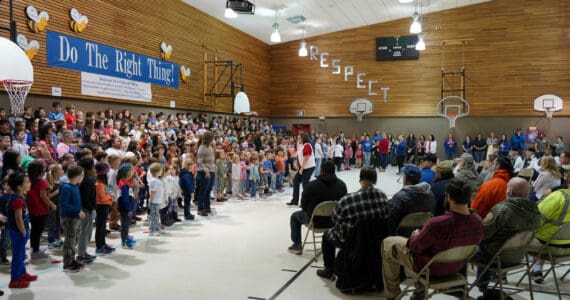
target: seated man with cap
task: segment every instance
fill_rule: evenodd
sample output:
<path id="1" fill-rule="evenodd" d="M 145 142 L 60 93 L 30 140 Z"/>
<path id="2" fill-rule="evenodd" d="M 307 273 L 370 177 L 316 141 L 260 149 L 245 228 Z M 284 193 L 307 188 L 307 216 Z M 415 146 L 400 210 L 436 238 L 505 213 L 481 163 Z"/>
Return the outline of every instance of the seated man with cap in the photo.
<path id="1" fill-rule="evenodd" d="M 402 220 L 409 214 L 419 212 L 429 212 L 434 213 L 435 203 L 435 198 L 430 189 L 430 185 L 425 182 L 419 182 L 421 174 L 421 172 L 418 166 L 413 164 L 411 164 L 403 169 L 404 176 L 402 189 L 395 194 L 390 201 L 392 208 L 389 219 L 393 232 L 398 235 L 409 237 L 413 229 L 405 228 L 402 229 L 398 232 L 395 231 Z"/>
<path id="2" fill-rule="evenodd" d="M 472 194 L 472 198 L 474 197 L 476 192 L 483 182 L 476 170 L 474 163 L 474 159 L 472 155 L 468 153 L 463 153 L 459 160 L 457 171 L 455 177 L 460 179 L 464 181 L 471 186 Z"/>
<path id="3" fill-rule="evenodd" d="M 444 199 L 445 201 L 445 189 L 447 184 L 450 179 L 454 178 L 454 175 L 451 161 L 443 161 L 439 162 L 435 168 L 436 176 L 434 181 L 431 187 L 431 192 L 433 193 L 435 200 L 435 205 L 434 216 L 438 216 L 445 213 Z"/>
<path id="4" fill-rule="evenodd" d="M 437 162 L 437 158 L 434 153 L 429 153 L 419 158 L 419 166 L 421 170 L 421 173 L 420 182 L 425 182 L 431 185 L 433 182 L 435 178 L 435 173 L 432 169 L 432 168 Z"/>

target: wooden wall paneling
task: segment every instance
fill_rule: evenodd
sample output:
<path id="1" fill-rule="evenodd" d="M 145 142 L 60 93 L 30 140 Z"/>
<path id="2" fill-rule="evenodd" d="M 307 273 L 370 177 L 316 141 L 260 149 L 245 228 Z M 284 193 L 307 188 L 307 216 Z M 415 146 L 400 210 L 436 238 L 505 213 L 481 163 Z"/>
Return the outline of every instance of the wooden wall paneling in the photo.
<path id="1" fill-rule="evenodd" d="M 570 42 L 570 36 L 566 33 L 570 22 L 570 2 L 560 0 L 526 0 L 516 4 L 507 0 L 495 0 L 490 2 L 427 14 L 423 16 L 427 49 L 420 54 L 420 60 L 375 62 L 375 37 L 385 36 L 408 35 L 410 22 L 409 18 L 308 38 L 308 44 L 319 46 L 319 52 L 329 52 L 329 63 L 334 58 L 342 59 L 341 66 L 354 65 L 355 72 L 366 72 L 365 80 L 378 80 L 376 87 L 378 96 L 367 96 L 367 89 L 361 90 L 356 89 L 355 76 L 350 76 L 348 82 L 344 82 L 343 76 L 330 74 L 331 68 L 319 68 L 319 62 L 296 56 L 300 41 L 274 45 L 271 49 L 271 117 L 294 117 L 297 109 L 305 109 L 305 115 L 315 117 L 322 114 L 333 117 L 345 117 L 352 116 L 348 111 L 348 105 L 355 97 L 368 97 L 375 105 L 375 111 L 372 116 L 426 117 L 435 115 L 435 105 L 440 100 L 441 74 L 441 41 L 465 39 L 466 97 L 470 104 L 472 116 L 508 115 L 515 116 L 536 116 L 544 114 L 533 110 L 533 100 L 542 94 L 551 93 L 570 101 Z M 446 70 L 461 69 L 461 54 L 460 47 L 447 46 L 445 61 Z M 380 86 L 390 86 L 387 104 L 383 100 Z M 566 106 L 558 115 L 570 115 L 570 106 Z"/>
<path id="2" fill-rule="evenodd" d="M 36 39 L 40 44 L 40 51 L 32 62 L 35 70 L 35 81 L 30 94 L 51 95 L 51 86 L 61 86 L 64 97 L 122 103 L 168 107 L 171 100 L 175 100 L 177 108 L 199 110 L 211 110 L 215 106 L 219 112 L 230 112 L 230 105 L 225 101 L 204 100 L 203 54 L 208 53 L 211 57 L 215 55 L 244 64 L 244 81 L 250 99 L 269 99 L 270 74 L 268 45 L 180 1 L 165 1 L 153 0 L 145 1 L 97 0 L 86 2 L 79 2 L 67 0 L 57 1 L 40 0 L 36 1 L 14 0 L 14 14 L 20 31 L 30 39 Z M 178 89 L 152 85 L 153 99 L 151 103 L 92 97 L 81 95 L 80 86 L 80 72 L 48 67 L 46 65 L 45 32 L 35 34 L 27 29 L 24 10 L 27 5 L 33 5 L 39 10 L 45 10 L 51 15 L 47 29 L 156 58 L 160 57 L 159 45 L 163 41 L 174 46 L 171 62 L 191 68 L 192 73 L 188 84 L 181 83 Z M 69 29 L 69 9 L 75 6 L 83 14 L 89 16 L 89 23 L 86 30 L 78 35 Z M 264 101 L 252 102 L 251 107 L 263 115 L 269 114 L 269 106 Z M 7 2 L 3 1 L 0 5 L 0 19 L 7 20 Z M 260 93 L 255 96 L 250 93 Z"/>

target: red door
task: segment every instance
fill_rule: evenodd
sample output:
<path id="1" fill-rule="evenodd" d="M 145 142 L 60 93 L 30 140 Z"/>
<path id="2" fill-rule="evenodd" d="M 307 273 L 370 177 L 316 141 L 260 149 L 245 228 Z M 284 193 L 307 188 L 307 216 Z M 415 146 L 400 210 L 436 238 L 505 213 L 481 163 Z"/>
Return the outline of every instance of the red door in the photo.
<path id="1" fill-rule="evenodd" d="M 301 132 L 304 132 L 310 135 L 310 124 L 293 124 L 292 126 L 292 130 L 295 137 L 296 136 Z"/>

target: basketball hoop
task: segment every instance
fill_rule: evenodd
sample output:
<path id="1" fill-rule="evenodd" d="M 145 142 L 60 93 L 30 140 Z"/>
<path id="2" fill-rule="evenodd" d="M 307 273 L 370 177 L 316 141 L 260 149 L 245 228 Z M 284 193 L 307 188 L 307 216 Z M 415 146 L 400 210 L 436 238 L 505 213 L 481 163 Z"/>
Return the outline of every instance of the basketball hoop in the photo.
<path id="1" fill-rule="evenodd" d="M 11 112 L 13 114 L 20 114 L 24 112 L 24 105 L 26 97 L 32 85 L 32 81 L 18 80 L 11 80 L 7 79 L 2 81 L 4 88 L 8 95 L 10 100 Z"/>
<path id="2" fill-rule="evenodd" d="M 548 107 L 550 108 L 545 108 L 546 116 L 548 119 L 552 119 L 554 110 L 554 108 Z"/>
<path id="3" fill-rule="evenodd" d="M 454 128 L 455 126 L 455 122 L 457 118 L 457 114 L 453 113 L 448 113 L 446 118 L 450 121 L 449 122 L 450 128 Z"/>
<path id="4" fill-rule="evenodd" d="M 364 113 L 363 115 L 363 112 L 357 112 L 355 113 L 357 117 L 358 122 L 359 121 L 362 121 Z"/>

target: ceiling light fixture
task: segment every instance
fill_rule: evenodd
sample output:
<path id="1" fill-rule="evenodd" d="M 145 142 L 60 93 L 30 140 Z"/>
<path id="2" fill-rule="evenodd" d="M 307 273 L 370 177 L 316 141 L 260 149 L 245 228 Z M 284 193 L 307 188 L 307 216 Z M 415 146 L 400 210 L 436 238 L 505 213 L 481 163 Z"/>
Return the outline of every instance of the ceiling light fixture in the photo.
<path id="1" fill-rule="evenodd" d="M 414 1 L 415 0 L 399 0 L 399 3 L 405 4 L 406 3 L 410 3 Z"/>
<path id="2" fill-rule="evenodd" d="M 412 33 L 416 34 L 422 32 L 422 25 L 420 21 L 420 16 L 417 11 L 415 11 L 412 17 L 413 21 L 410 28 L 410 33 Z"/>
<path id="3" fill-rule="evenodd" d="M 238 15 L 237 14 L 232 8 L 228 7 L 227 6 L 224 13 L 224 17 L 229 19 L 233 19 L 237 18 Z"/>
<path id="4" fill-rule="evenodd" d="M 422 51 L 426 49 L 426 45 L 424 39 L 424 35 L 423 33 L 419 33 L 418 36 L 418 41 L 415 48 L 418 51 Z"/>
<path id="5" fill-rule="evenodd" d="M 275 10 L 275 22 L 272 26 L 273 30 L 270 37 L 270 41 L 274 43 L 280 43 L 281 41 L 281 36 L 279 32 L 279 25 L 277 22 L 277 10 Z"/>
<path id="6" fill-rule="evenodd" d="M 304 27 L 302 30 L 303 38 L 301 42 L 300 43 L 300 48 L 298 52 L 298 56 L 303 57 L 309 56 L 308 55 L 308 53 L 306 45 L 307 45 L 306 41 L 304 39 L 305 32 Z"/>

